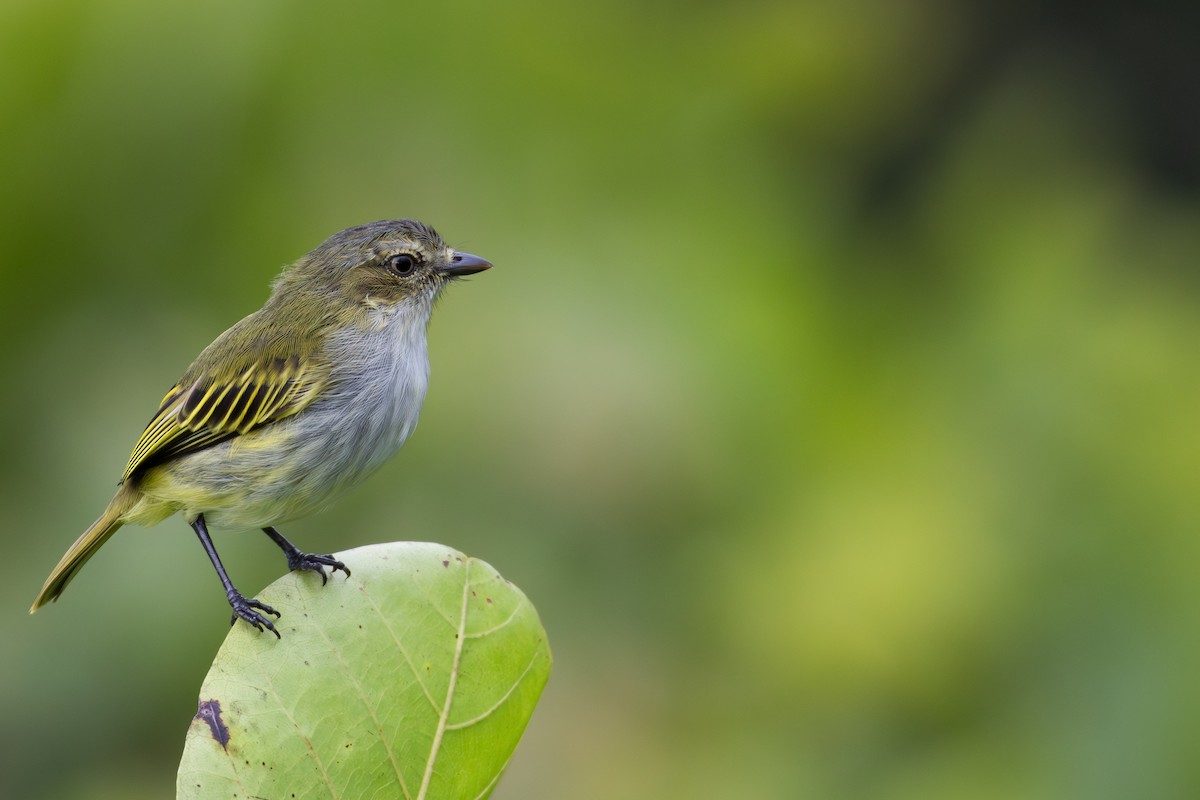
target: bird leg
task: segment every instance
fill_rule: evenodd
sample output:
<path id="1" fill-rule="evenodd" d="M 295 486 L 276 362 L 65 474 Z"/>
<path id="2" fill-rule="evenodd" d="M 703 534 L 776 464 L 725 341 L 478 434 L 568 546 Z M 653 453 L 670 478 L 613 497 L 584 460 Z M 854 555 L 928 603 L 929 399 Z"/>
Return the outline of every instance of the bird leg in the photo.
<path id="1" fill-rule="evenodd" d="M 222 564 L 209 534 L 202 513 L 191 524 L 215 569 L 224 587 L 228 601 L 234 613 L 231 619 L 231 626 L 239 617 L 261 631 L 265 628 L 275 634 L 277 638 L 281 638 L 271 620 L 259 613 L 260 611 L 280 617 L 280 613 L 269 606 L 254 599 L 248 599 L 235 588 Z"/>
<path id="2" fill-rule="evenodd" d="M 274 527 L 264 527 L 263 532 L 276 543 L 285 554 L 290 570 L 307 570 L 317 572 L 321 576 L 323 586 L 327 581 L 327 575 L 324 568 L 329 566 L 332 571 L 342 570 L 348 578 L 351 574 L 349 569 L 340 561 L 327 554 L 311 554 L 303 552 L 283 536 Z"/>

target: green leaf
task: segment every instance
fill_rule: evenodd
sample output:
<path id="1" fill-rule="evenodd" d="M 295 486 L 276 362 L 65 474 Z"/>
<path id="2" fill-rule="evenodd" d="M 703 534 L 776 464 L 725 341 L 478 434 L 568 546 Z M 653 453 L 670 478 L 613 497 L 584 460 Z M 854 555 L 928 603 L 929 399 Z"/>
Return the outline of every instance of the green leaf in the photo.
<path id="1" fill-rule="evenodd" d="M 290 573 L 272 584 L 257 598 L 281 611 L 281 641 L 239 622 L 226 638 L 201 689 L 199 711 L 189 728 L 177 780 L 177 798 L 338 798 L 470 799 L 488 797 L 515 747 L 549 676 L 551 658 L 544 631 L 534 609 L 523 593 L 487 564 L 439 544 L 391 543 L 353 549 L 337 555 L 353 572 L 347 580 L 338 572 L 325 587 L 314 573 Z"/>

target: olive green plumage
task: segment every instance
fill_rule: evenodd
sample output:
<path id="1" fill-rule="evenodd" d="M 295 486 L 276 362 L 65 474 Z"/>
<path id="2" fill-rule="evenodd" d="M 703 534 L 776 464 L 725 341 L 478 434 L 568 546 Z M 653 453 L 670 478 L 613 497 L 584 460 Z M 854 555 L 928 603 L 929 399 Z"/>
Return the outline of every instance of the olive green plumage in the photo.
<path id="1" fill-rule="evenodd" d="M 449 249 L 433 229 L 414 220 L 391 220 L 350 228 L 335 234 L 278 276 L 266 305 L 228 329 L 197 357 L 166 395 L 133 448 L 117 492 L 103 514 L 67 551 L 35 599 L 31 611 L 58 597 L 80 568 L 117 529 L 129 522 L 152 525 L 180 511 L 193 527 L 212 558 L 237 615 L 253 624 L 271 626 L 233 589 L 208 538 L 206 524 L 263 528 L 283 548 L 292 567 L 323 572 L 322 565 L 345 569 L 330 557 L 302 554 L 270 526 L 313 512 L 378 467 L 397 450 L 416 425 L 428 378 L 426 327 L 436 297 L 451 280 L 491 267 L 485 260 Z"/>

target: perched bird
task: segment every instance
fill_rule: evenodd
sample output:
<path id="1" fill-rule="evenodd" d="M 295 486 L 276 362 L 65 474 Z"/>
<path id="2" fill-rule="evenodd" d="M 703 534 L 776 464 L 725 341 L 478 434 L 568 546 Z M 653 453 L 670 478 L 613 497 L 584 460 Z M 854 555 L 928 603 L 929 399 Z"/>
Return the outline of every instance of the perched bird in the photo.
<path id="1" fill-rule="evenodd" d="M 289 568 L 318 572 L 325 583 L 325 567 L 351 574 L 344 564 L 329 555 L 303 553 L 273 526 L 315 512 L 383 464 L 414 430 L 426 391 L 429 369 L 425 331 L 435 300 L 448 282 L 492 267 L 487 260 L 449 248 L 432 228 L 411 219 L 376 222 L 339 231 L 281 273 L 266 304 L 223 333 L 198 356 L 167 394 L 134 447 L 116 493 L 100 517 L 73 544 L 52 571 L 31 607 L 31 613 L 59 596 L 77 571 L 125 523 L 153 525 L 180 511 L 195 532 L 222 581 L 234 618 L 280 635 L 266 614 L 281 616 L 275 609 L 241 594 L 231 582 L 210 537 L 207 525 L 260 528 L 285 552 Z"/>

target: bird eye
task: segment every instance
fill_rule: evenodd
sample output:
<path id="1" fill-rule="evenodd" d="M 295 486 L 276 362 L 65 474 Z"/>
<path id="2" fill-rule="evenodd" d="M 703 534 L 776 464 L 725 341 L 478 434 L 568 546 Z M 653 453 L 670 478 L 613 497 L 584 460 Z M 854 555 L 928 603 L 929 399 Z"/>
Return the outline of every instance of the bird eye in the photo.
<path id="1" fill-rule="evenodd" d="M 398 254 L 391 256 L 388 260 L 388 265 L 391 270 L 398 275 L 403 276 L 409 275 L 416 269 L 418 262 L 412 255 L 406 254 Z"/>

